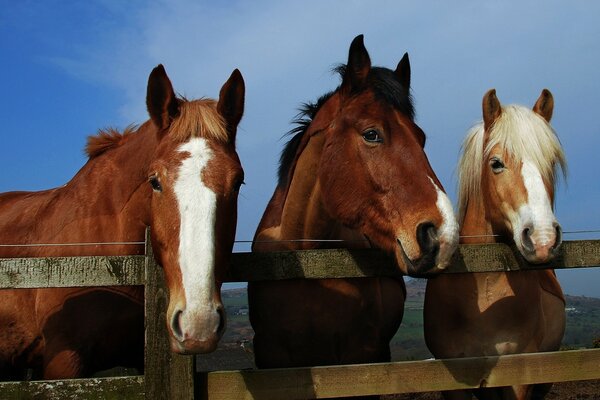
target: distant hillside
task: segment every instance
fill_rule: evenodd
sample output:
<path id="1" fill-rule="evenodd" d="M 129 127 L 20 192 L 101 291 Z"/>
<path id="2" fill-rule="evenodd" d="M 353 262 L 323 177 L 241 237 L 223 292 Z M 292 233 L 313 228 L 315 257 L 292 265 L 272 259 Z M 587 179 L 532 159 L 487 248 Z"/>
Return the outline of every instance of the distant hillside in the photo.
<path id="1" fill-rule="evenodd" d="M 426 279 L 407 279 L 407 301 L 405 305 L 405 313 L 401 327 L 391 343 L 393 359 L 398 360 L 423 359 L 431 356 L 424 343 L 423 334 L 422 311 L 425 292 Z M 566 295 L 567 325 L 562 347 L 570 348 L 592 347 L 595 339 L 600 338 L 600 299 L 581 296 L 574 296 Z M 223 300 L 227 310 L 228 318 L 228 328 L 224 337 L 222 347 L 232 349 L 242 349 L 246 357 L 250 358 L 251 344 L 253 333 L 248 320 L 247 292 L 245 288 L 222 291 Z"/>

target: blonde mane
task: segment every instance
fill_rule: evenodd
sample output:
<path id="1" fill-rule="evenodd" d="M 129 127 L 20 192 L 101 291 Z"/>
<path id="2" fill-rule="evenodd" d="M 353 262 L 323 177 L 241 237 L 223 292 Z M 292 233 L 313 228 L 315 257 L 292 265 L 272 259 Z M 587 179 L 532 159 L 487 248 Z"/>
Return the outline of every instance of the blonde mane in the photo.
<path id="1" fill-rule="evenodd" d="M 558 137 L 548 122 L 530 109 L 519 105 L 508 105 L 502 107 L 502 112 L 491 128 L 484 148 L 485 135 L 483 122 L 476 124 L 468 133 L 462 146 L 462 155 L 458 165 L 459 192 L 458 196 L 459 224 L 463 222 L 469 198 L 479 198 L 481 194 L 481 178 L 483 165 L 487 166 L 487 160 L 493 147 L 499 145 L 503 148 L 518 162 L 528 158 L 539 170 L 543 180 L 552 186 L 556 184 L 556 176 L 559 166 L 566 178 L 566 159 Z"/>

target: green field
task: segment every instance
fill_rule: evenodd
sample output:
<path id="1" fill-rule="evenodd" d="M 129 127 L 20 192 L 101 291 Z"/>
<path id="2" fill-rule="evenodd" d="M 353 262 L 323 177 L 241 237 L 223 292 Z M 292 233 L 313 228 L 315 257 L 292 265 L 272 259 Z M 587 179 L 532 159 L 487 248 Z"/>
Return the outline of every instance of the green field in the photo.
<path id="1" fill-rule="evenodd" d="M 423 307 L 424 281 L 418 280 L 412 280 L 407 283 L 408 298 L 405 304 L 405 311 L 402 324 L 391 343 L 392 359 L 398 361 L 430 358 L 431 356 L 425 345 L 423 334 Z M 562 347 L 567 349 L 593 347 L 594 341 L 600 339 L 600 299 L 578 296 L 567 296 L 567 325 Z M 251 342 L 253 333 L 248 320 L 248 315 L 242 315 L 247 308 L 247 297 L 245 288 L 223 291 L 223 299 L 228 315 L 228 329 L 223 341 L 223 346 L 237 346 L 243 342 Z"/>

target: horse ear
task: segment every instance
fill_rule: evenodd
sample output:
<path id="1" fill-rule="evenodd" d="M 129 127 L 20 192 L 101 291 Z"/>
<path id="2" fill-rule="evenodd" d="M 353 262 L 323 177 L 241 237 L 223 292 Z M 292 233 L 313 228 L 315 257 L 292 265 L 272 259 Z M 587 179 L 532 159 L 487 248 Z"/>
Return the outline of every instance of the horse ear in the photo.
<path id="1" fill-rule="evenodd" d="M 171 83 L 162 64 L 160 64 L 152 70 L 148 80 L 146 103 L 149 114 L 155 125 L 162 131 L 168 128 L 171 122 L 179 113 L 179 101 L 176 97 Z"/>
<path id="2" fill-rule="evenodd" d="M 554 104 L 553 96 L 548 89 L 543 89 L 540 95 L 533 108 L 533 111 L 541 116 L 548 122 L 552 119 Z"/>
<path id="3" fill-rule="evenodd" d="M 226 121 L 229 139 L 230 143 L 235 143 L 235 138 L 238 125 L 242 117 L 244 111 L 245 89 L 245 84 L 242 75 L 238 69 L 235 69 L 228 80 L 224 84 L 220 91 L 217 107 L 217 111 Z"/>
<path id="4" fill-rule="evenodd" d="M 411 73 L 410 63 L 408 54 L 406 52 L 398 64 L 395 73 L 400 82 L 405 89 L 409 90 L 410 87 Z"/>
<path id="5" fill-rule="evenodd" d="M 346 68 L 342 85 L 343 89 L 349 92 L 358 91 L 362 89 L 366 84 L 368 74 L 371 68 L 371 61 L 368 53 L 364 45 L 364 36 L 359 34 L 352 42 L 349 51 L 348 62 Z"/>
<path id="6" fill-rule="evenodd" d="M 489 129 L 500 115 L 501 113 L 501 105 L 496 95 L 496 89 L 491 89 L 485 94 L 483 98 L 482 105 L 484 125 L 485 130 Z"/>

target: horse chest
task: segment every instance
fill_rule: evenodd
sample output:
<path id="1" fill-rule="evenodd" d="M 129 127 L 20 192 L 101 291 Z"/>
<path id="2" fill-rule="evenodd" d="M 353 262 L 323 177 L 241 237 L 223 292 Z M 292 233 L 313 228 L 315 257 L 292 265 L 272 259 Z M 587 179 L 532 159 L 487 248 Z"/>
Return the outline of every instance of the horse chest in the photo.
<path id="1" fill-rule="evenodd" d="M 508 278 L 506 274 L 501 273 L 499 274 L 484 274 L 477 278 L 477 302 L 479 311 L 483 313 L 487 311 L 492 306 L 499 301 L 508 297 L 512 297 L 516 295 L 513 289 L 509 283 Z"/>

